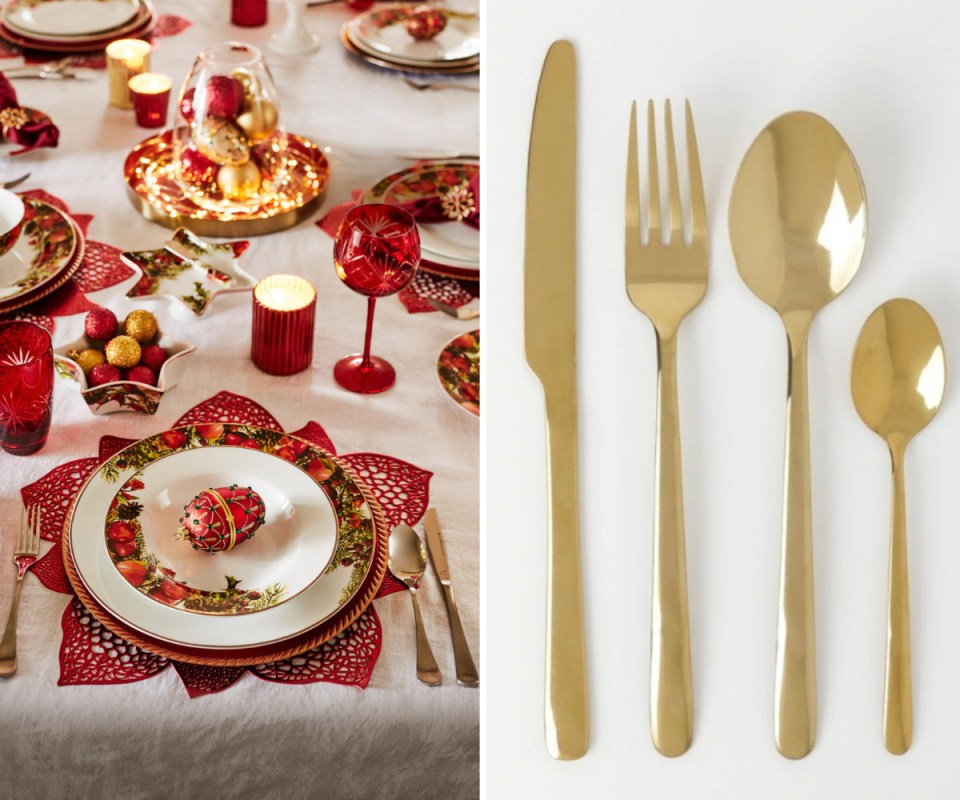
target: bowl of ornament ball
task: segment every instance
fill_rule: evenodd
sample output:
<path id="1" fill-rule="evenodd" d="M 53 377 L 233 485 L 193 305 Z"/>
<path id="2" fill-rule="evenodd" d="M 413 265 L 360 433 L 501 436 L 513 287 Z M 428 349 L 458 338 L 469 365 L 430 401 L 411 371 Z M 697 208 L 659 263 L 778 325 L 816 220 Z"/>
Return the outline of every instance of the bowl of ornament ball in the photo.
<path id="1" fill-rule="evenodd" d="M 5 189 L 0 189 L 0 256 L 6 254 L 18 240 L 21 232 L 25 210 L 23 201 L 17 194 Z"/>
<path id="2" fill-rule="evenodd" d="M 162 332 L 151 314 L 133 316 L 149 323 L 143 326 L 127 326 L 128 317 L 110 324 L 116 318 L 104 308 L 89 313 L 84 334 L 74 342 L 54 349 L 57 371 L 61 377 L 79 385 L 81 395 L 92 412 L 98 415 L 122 411 L 155 414 L 164 395 L 180 381 L 188 366 L 189 357 L 196 351 L 196 346 L 176 339 Z M 100 324 L 100 331 L 90 324 L 92 314 L 105 311 L 96 321 Z M 128 331 L 136 333 L 140 340 L 128 335 Z M 106 331 L 111 329 L 115 332 L 112 338 Z"/>

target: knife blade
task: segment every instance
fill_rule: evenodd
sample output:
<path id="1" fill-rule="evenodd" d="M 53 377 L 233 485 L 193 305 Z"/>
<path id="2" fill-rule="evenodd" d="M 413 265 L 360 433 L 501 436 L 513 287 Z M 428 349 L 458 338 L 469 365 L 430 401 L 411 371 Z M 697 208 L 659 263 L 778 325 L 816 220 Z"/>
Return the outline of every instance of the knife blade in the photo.
<path id="1" fill-rule="evenodd" d="M 428 549 L 438 577 L 443 587 L 454 647 L 455 665 L 458 684 L 471 687 L 479 685 L 479 675 L 471 655 L 462 626 L 453 590 L 444 542 L 436 509 L 427 509 L 424 520 Z"/>
<path id="2" fill-rule="evenodd" d="M 579 540 L 577 446 L 576 317 L 576 271 L 577 75 L 575 50 L 569 41 L 556 41 L 548 51 L 541 76 L 533 118 L 528 166 L 525 250 L 525 343 L 527 363 L 542 384 L 546 411 L 548 451 L 548 541 L 545 727 L 547 750 L 554 758 L 568 761 L 583 756 L 588 748 L 588 701 Z"/>

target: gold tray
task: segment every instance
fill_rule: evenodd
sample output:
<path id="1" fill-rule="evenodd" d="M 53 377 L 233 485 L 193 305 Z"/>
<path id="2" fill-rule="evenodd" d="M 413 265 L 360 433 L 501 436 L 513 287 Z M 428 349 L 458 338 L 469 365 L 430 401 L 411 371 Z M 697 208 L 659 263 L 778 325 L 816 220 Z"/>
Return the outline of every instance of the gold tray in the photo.
<path id="1" fill-rule="evenodd" d="M 321 203 L 330 175 L 329 162 L 320 147 L 301 137 L 288 133 L 286 153 L 290 161 L 289 180 L 273 198 L 249 211 L 235 211 L 225 214 L 203 208 L 190 199 L 172 176 L 174 149 L 172 145 L 172 131 L 168 130 L 139 143 L 127 156 L 124 166 L 124 174 L 131 202 L 145 218 L 169 228 L 185 227 L 203 237 L 245 237 L 263 235 L 286 229 L 311 216 Z"/>

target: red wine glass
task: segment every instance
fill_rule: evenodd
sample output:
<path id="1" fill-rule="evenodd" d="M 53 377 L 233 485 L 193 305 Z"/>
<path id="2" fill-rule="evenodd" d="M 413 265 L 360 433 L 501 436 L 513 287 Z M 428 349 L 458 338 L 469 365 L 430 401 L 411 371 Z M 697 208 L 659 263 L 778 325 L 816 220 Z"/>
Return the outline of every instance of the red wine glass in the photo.
<path id="1" fill-rule="evenodd" d="M 397 206 L 382 204 L 367 204 L 354 207 L 345 215 L 337 234 L 334 250 L 336 272 L 341 280 L 353 290 L 368 297 L 368 306 L 364 352 L 345 357 L 335 364 L 334 375 L 339 384 L 350 391 L 366 394 L 382 392 L 394 384 L 396 377 L 394 367 L 384 359 L 370 354 L 372 327 L 376 298 L 398 293 L 411 282 L 416 274 L 420 259 L 420 243 L 418 230 L 412 215 Z"/>
<path id="2" fill-rule="evenodd" d="M 43 448 L 49 433 L 52 407 L 54 370 L 52 343 L 49 332 L 41 326 L 26 321 L 0 322 L 0 448 L 14 455 L 29 455 Z"/>

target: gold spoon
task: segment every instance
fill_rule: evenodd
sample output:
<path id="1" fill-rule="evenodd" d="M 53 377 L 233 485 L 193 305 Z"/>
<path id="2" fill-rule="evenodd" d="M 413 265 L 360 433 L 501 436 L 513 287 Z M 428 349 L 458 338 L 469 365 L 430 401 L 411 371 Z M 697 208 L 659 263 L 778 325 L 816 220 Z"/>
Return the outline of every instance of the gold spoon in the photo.
<path id="1" fill-rule="evenodd" d="M 892 518 L 889 575 L 888 618 L 884 707 L 884 742 L 889 752 L 900 755 L 909 749 L 913 733 L 912 688 L 904 474 L 904 457 L 907 443 L 933 419 L 943 401 L 946 379 L 946 369 L 942 339 L 934 320 L 919 304 L 907 299 L 895 299 L 886 302 L 873 312 L 864 324 L 855 348 L 852 365 L 851 386 L 855 406 L 864 423 L 887 442 L 892 460 Z"/>
<path id="2" fill-rule="evenodd" d="M 774 119 L 753 142 L 738 171 L 729 208 L 729 233 L 739 273 L 750 289 L 782 317 L 789 345 L 788 421 L 785 455 L 784 501 L 775 693 L 775 737 L 779 752 L 789 758 L 803 758 L 814 746 L 816 731 L 816 686 L 808 403 L 807 398 L 807 339 L 815 314 L 846 287 L 859 267 L 865 242 L 867 207 L 861 176 L 852 154 L 839 133 L 823 118 L 808 112 L 792 112 Z"/>
<path id="3" fill-rule="evenodd" d="M 389 539 L 389 560 L 388 565 L 391 573 L 409 588 L 414 610 L 417 640 L 417 661 L 416 668 L 418 680 L 422 683 L 430 685 L 441 684 L 442 676 L 431 650 L 422 619 L 417 593 L 416 583 L 423 575 L 427 565 L 427 556 L 420 538 L 412 528 L 405 524 L 399 524 L 392 532 Z"/>

